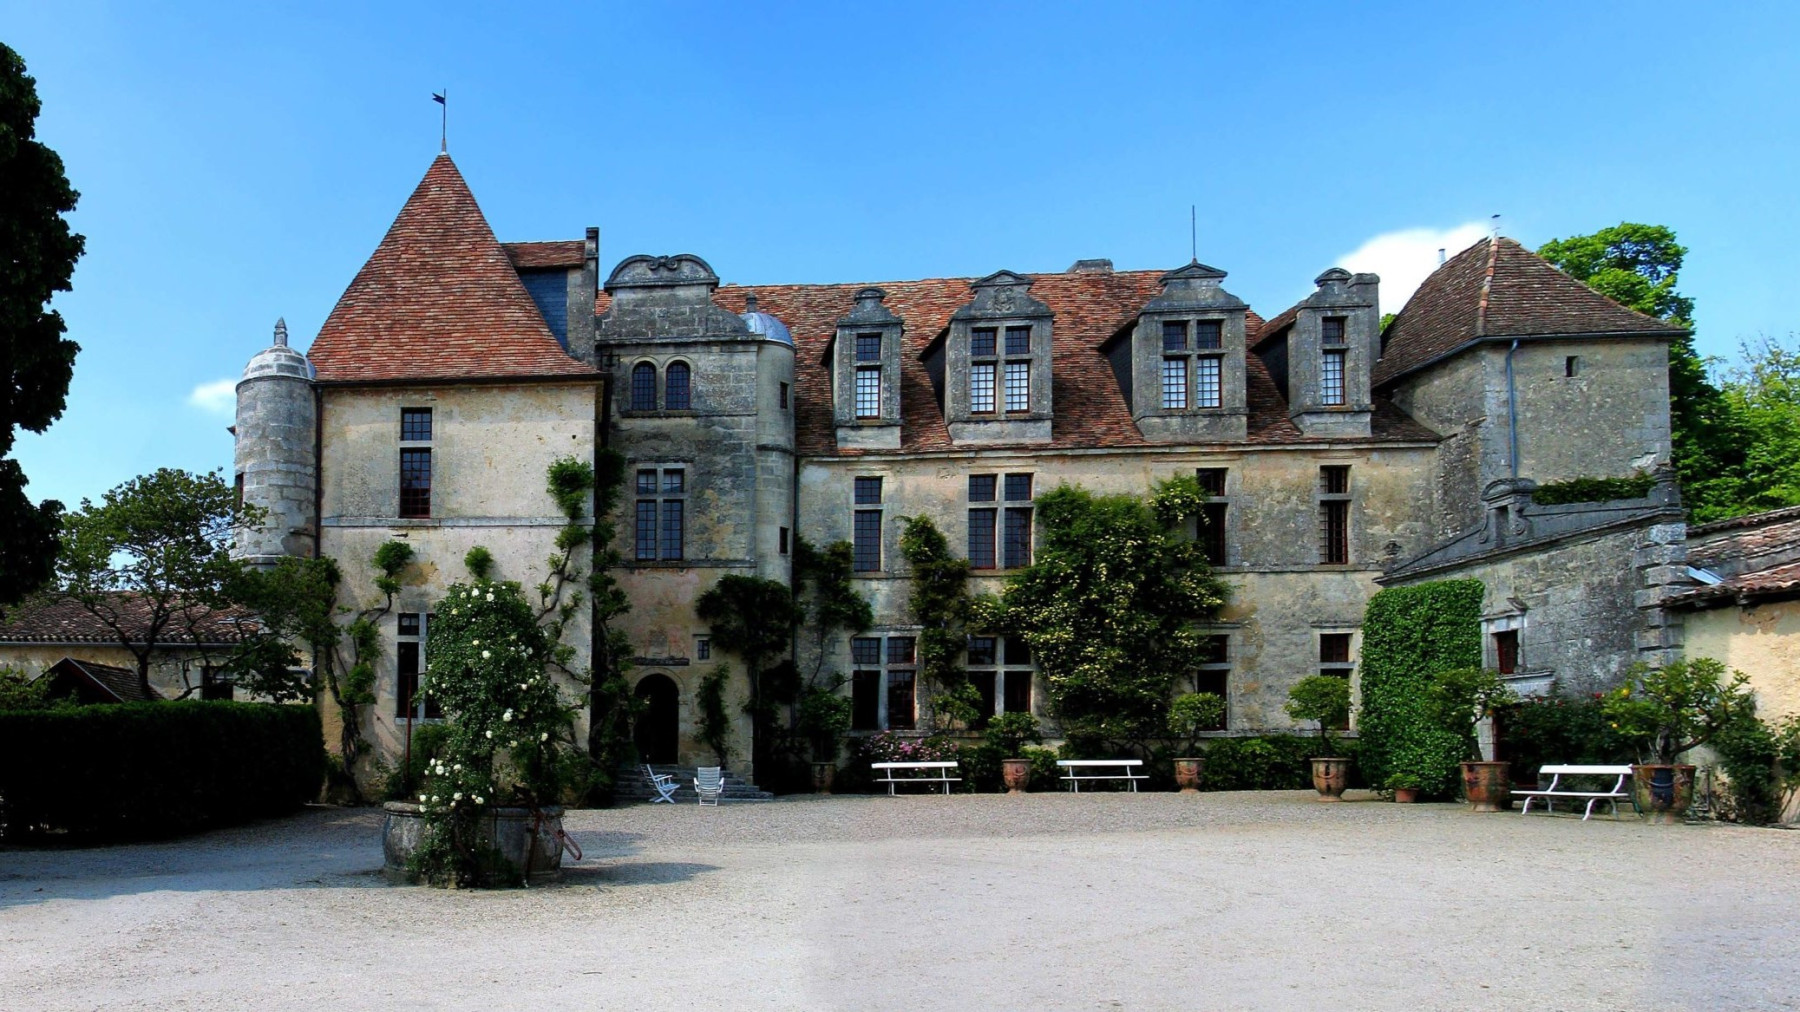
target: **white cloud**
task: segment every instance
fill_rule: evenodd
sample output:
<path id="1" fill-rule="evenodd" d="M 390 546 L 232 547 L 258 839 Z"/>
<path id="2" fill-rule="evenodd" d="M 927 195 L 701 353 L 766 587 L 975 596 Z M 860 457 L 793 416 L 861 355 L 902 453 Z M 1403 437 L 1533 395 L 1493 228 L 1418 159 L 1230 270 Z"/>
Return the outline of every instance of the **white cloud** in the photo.
<path id="1" fill-rule="evenodd" d="M 187 401 L 189 405 L 211 414 L 230 416 L 235 414 L 236 401 L 235 390 L 238 381 L 234 379 L 223 379 L 198 385 L 189 393 Z"/>
<path id="2" fill-rule="evenodd" d="M 1437 251 L 1443 248 L 1448 259 L 1489 234 L 1485 223 L 1472 222 L 1446 229 L 1416 228 L 1393 231 L 1374 236 L 1353 251 L 1337 259 L 1337 264 L 1353 272 L 1373 272 L 1380 276 L 1381 312 L 1398 312 L 1425 278 L 1437 268 Z"/>

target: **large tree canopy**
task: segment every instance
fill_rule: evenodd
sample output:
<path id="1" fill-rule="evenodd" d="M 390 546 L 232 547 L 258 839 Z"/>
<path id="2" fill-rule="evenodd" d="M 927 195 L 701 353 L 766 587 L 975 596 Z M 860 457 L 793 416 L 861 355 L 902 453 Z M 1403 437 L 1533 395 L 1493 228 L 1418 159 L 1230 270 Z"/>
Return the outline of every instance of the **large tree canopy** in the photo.
<path id="1" fill-rule="evenodd" d="M 1691 334 L 1671 343 L 1669 365 L 1672 460 L 1694 518 L 1704 520 L 1747 512 L 1737 500 L 1736 481 L 1720 479 L 1739 474 L 1745 461 L 1743 433 L 1722 391 L 1707 378 L 1705 361 L 1696 352 Z M 1691 326 L 1694 302 L 1675 289 L 1687 250 L 1677 242 L 1675 232 L 1667 226 L 1623 223 L 1589 235 L 1553 240 L 1540 246 L 1537 254 L 1600 293 L 1632 309 L 1684 326 Z"/>
<path id="2" fill-rule="evenodd" d="M 46 307 L 54 292 L 70 290 L 74 264 L 83 251 L 84 239 L 72 231 L 63 216 L 74 209 L 79 194 L 69 186 L 58 154 L 33 139 L 40 102 L 21 56 L 0 43 L 0 252 L 0 376 L 0 606 L 15 602 L 50 579 L 54 562 L 60 502 L 33 503 L 25 494 L 26 476 L 10 455 L 18 428 L 40 433 L 62 414 L 78 345 L 62 336 L 66 328 L 60 314 Z"/>

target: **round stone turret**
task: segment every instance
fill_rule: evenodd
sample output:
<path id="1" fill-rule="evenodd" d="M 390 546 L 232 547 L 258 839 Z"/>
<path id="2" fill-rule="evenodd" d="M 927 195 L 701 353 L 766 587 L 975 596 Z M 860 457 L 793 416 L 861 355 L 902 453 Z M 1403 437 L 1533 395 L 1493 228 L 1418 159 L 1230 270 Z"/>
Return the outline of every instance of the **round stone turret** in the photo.
<path id="1" fill-rule="evenodd" d="M 313 390 L 313 368 L 305 356 L 289 347 L 285 320 L 277 321 L 272 345 L 251 358 L 237 387 L 235 462 L 236 481 L 244 501 L 269 511 L 262 529 L 240 534 L 236 553 L 253 564 L 273 564 L 280 556 L 312 556 L 317 535 L 316 498 L 316 407 Z"/>

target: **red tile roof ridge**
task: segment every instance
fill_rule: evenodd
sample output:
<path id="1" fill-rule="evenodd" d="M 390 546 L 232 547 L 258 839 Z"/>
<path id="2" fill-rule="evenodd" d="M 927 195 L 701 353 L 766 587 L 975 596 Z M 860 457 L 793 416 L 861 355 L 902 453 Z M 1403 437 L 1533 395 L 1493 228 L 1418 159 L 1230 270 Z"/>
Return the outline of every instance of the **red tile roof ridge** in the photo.
<path id="1" fill-rule="evenodd" d="M 522 270 L 569 268 L 578 268 L 584 265 L 586 260 L 586 244 L 584 239 L 506 242 L 500 244 L 515 268 Z"/>
<path id="2" fill-rule="evenodd" d="M 433 162 L 375 250 L 338 301 L 307 353 L 321 381 L 451 380 L 511 376 L 582 375 L 593 370 L 564 351 L 523 286 L 513 262 L 499 244 L 464 178 L 447 154 L 439 154 Z"/>

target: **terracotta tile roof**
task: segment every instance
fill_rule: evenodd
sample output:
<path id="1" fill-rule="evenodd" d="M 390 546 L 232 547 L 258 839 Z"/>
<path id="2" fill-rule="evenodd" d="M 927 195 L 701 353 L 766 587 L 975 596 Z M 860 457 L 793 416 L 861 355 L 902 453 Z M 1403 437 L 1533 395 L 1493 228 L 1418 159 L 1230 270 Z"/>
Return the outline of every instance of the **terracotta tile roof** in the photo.
<path id="1" fill-rule="evenodd" d="M 0 643 L 119 643 L 114 631 L 74 599 L 41 595 L 21 603 L 0 615 Z M 238 642 L 243 636 L 242 626 L 254 624 L 247 612 L 235 609 L 201 612 L 195 628 L 201 644 L 220 645 Z M 130 633 L 133 642 L 142 643 L 149 620 L 149 610 L 142 598 L 122 594 L 113 596 L 110 606 L 120 618 L 119 624 Z M 173 646 L 192 646 L 196 635 L 189 632 L 185 621 L 177 616 L 162 631 L 158 641 Z"/>
<path id="2" fill-rule="evenodd" d="M 1800 507 L 1788 507 L 1692 527 L 1688 531 L 1688 565 L 1725 572 L 1742 566 L 1744 561 L 1783 552 L 1800 553 Z"/>
<path id="3" fill-rule="evenodd" d="M 1676 607 L 1717 607 L 1734 602 L 1743 603 L 1756 599 L 1800 597 L 1800 560 L 1765 569 L 1743 573 L 1726 579 L 1719 584 L 1698 587 L 1671 598 L 1668 603 Z"/>
<path id="4" fill-rule="evenodd" d="M 511 261 L 500 247 L 464 179 L 448 156 L 439 154 L 378 247 L 339 300 L 308 352 L 320 383 L 587 375 L 591 369 L 564 353 L 522 285 Z"/>
<path id="5" fill-rule="evenodd" d="M 135 670 L 79 659 L 65 657 L 45 673 L 45 678 L 60 675 L 65 677 L 84 678 L 95 688 L 121 702 L 147 702 L 162 701 L 165 697 L 154 688 L 144 686 Z"/>
<path id="6" fill-rule="evenodd" d="M 581 240 L 561 240 L 557 241 L 516 242 L 500 244 L 514 267 L 519 270 L 562 269 L 583 267 L 585 260 L 585 242 Z"/>
<path id="7" fill-rule="evenodd" d="M 1137 317 L 1145 303 L 1160 294 L 1162 271 L 1084 272 L 1035 275 L 1030 294 L 1054 311 L 1052 395 L 1055 415 L 1051 448 L 1155 446 L 1140 435 L 1110 363 L 1101 349 Z M 788 325 L 797 346 L 796 450 L 804 455 L 851 455 L 880 451 L 840 450 L 836 447 L 829 378 L 823 359 L 839 320 L 854 306 L 854 293 L 868 283 L 814 285 L 724 286 L 714 296 L 718 305 L 742 313 L 746 294 L 756 294 L 759 310 L 776 316 Z M 889 293 L 884 305 L 906 321 L 902 367 L 902 452 L 954 450 L 935 391 L 920 356 L 945 333 L 951 313 L 972 299 L 971 277 L 875 283 Z M 1252 354 L 1248 358 L 1249 443 L 1305 442 L 1261 361 Z M 1377 439 L 1437 439 L 1436 435 L 1386 403 L 1376 411 L 1374 427 Z M 1251 312 L 1247 328 L 1253 338 L 1262 321 Z M 603 312 L 610 301 L 601 296 L 596 312 Z"/>
<path id="8" fill-rule="evenodd" d="M 1373 373 L 1377 388 L 1480 339 L 1575 335 L 1639 335 L 1671 338 L 1686 332 L 1670 323 L 1627 309 L 1567 275 L 1509 237 L 1496 240 L 1483 239 L 1451 259 L 1425 280 L 1384 334 L 1385 350 Z"/>

